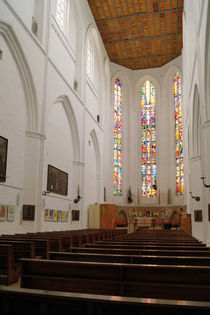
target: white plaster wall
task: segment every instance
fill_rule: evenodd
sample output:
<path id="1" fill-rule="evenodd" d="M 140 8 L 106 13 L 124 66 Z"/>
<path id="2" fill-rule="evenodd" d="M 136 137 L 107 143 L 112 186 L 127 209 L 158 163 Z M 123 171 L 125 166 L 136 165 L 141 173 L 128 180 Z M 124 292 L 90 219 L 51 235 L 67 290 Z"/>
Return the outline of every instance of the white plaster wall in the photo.
<path id="1" fill-rule="evenodd" d="M 50 59 L 57 68 L 60 73 L 64 78 L 70 85 L 71 86 L 73 86 L 74 77 L 75 65 L 75 54 L 71 47 L 71 46 L 66 37 L 60 29 L 56 22 L 55 18 L 51 15 L 51 27 L 49 37 L 49 57 Z"/>
<path id="2" fill-rule="evenodd" d="M 93 102 L 85 92 L 85 46 L 86 36 L 89 25 L 96 25 L 86 1 L 70 3 L 67 32 L 62 33 L 54 20 L 56 1 L 44 1 L 43 15 L 38 14 L 39 8 L 36 1 L 23 1 L 20 6 L 20 2 L 2 0 L 0 4 L 0 20 L 7 23 L 13 30 L 18 52 L 21 52 L 21 62 L 25 64 L 23 71 L 28 72 L 24 78 L 29 82 L 23 87 L 26 89 L 31 86 L 32 90 L 24 93 L 21 79 L 12 57 L 4 43 L 0 46 L 4 57 L 0 61 L 2 80 L 0 91 L 2 96 L 1 108 L 2 114 L 1 135 L 9 138 L 8 161 L 8 177 L 12 172 L 9 188 L 5 183 L 1 184 L 2 203 L 13 204 L 18 204 L 14 223 L 2 223 L 0 232 L 5 233 L 60 229 L 77 229 L 87 226 L 87 206 L 81 201 L 78 205 L 73 202 L 77 195 L 78 184 L 82 195 L 84 187 L 86 150 L 85 143 L 87 134 L 90 134 L 91 130 L 96 130 L 96 138 L 100 145 L 100 155 L 102 159 L 103 137 L 103 130 L 96 121 L 96 116 L 100 112 L 98 100 L 95 107 L 90 110 Z M 41 193 L 46 189 L 47 163 L 55 164 L 55 166 L 69 173 L 69 187 L 68 196 L 64 197 L 54 195 L 43 197 Z M 44 209 L 49 207 L 53 209 L 66 210 L 79 209 L 81 220 L 73 223 L 70 216 L 68 223 L 44 223 Z M 21 219 L 23 203 L 35 204 L 36 209 L 35 222 L 23 222 Z M 96 78 L 102 74 L 102 65 L 107 55 L 99 35 L 97 35 L 96 52 L 99 56 L 95 59 L 100 65 L 100 71 L 96 74 Z M 42 24 L 42 31 L 37 39 L 31 31 L 31 19 L 34 14 L 40 17 Z M 90 189 L 91 202 L 100 201 L 101 180 L 98 175 L 94 177 L 97 182 L 97 192 L 95 197 L 95 186 Z M 88 160 L 87 174 L 95 170 L 95 161 L 91 156 Z M 59 102 L 59 98 L 67 100 L 65 111 Z M 76 92 L 73 88 L 75 78 L 79 84 Z M 99 96 L 106 98 L 106 91 Z M 12 103 L 13 108 L 9 108 L 8 103 Z M 101 169 L 97 169 L 97 174 L 101 174 Z M 81 19 L 77 18 L 76 10 Z M 29 102 L 25 101 L 27 95 Z M 27 103 L 28 108 L 23 104 Z M 100 104 L 104 105 L 104 100 Z M 87 126 L 84 121 L 88 121 Z"/>
<path id="3" fill-rule="evenodd" d="M 210 178 L 208 177 L 209 171 L 208 167 L 210 158 L 209 141 L 208 114 L 208 110 L 209 104 L 206 103 L 205 89 L 208 84 L 206 73 L 209 72 L 209 64 L 207 58 L 209 49 L 209 44 L 206 45 L 209 32 L 209 1 L 192 1 L 186 0 L 184 3 L 184 15 L 183 32 L 184 36 L 183 41 L 184 45 L 183 50 L 184 95 L 184 107 L 185 119 L 184 123 L 185 129 L 185 134 L 189 128 L 189 134 L 188 145 L 189 149 L 188 156 L 188 178 L 190 178 L 188 192 L 192 190 L 193 195 L 199 195 L 201 199 L 198 203 L 190 198 L 187 205 L 191 209 L 192 219 L 192 229 L 193 235 L 199 238 L 205 243 L 210 244 L 208 213 L 209 194 L 207 189 L 203 185 L 200 179 L 201 176 L 205 176 L 207 184 Z M 201 138 L 195 139 L 196 132 L 195 131 L 198 127 L 195 106 L 198 97 L 201 123 L 200 130 Z M 203 222 L 194 222 L 194 215 L 193 211 L 200 209 L 203 211 Z M 200 148 L 199 156 L 195 156 L 194 148 Z M 199 144 L 194 142 L 199 140 Z M 195 94 L 195 87 L 197 91 Z"/>
<path id="4" fill-rule="evenodd" d="M 89 111 L 93 116 L 96 119 L 98 111 L 98 94 L 93 85 L 87 77 L 86 82 L 85 90 L 86 92 L 86 106 Z"/>
<path id="5" fill-rule="evenodd" d="M 40 45 L 34 37 L 31 32 L 24 28 L 23 24 L 15 15 L 15 14 L 8 5 L 5 5 L 6 1 L 2 0 L 0 3 L 0 19 L 4 22 L 11 27 L 11 30 L 14 35 L 14 39 L 12 40 L 19 50 L 22 55 L 24 60 L 29 73 L 29 78 L 34 86 L 35 91 L 33 97 L 34 106 L 38 106 L 34 110 L 34 114 L 37 116 L 32 118 L 37 121 L 37 127 L 28 126 L 29 130 L 37 131 L 40 127 L 41 119 L 41 109 L 43 100 L 44 86 L 44 80 L 45 62 L 44 51 Z"/>
<path id="6" fill-rule="evenodd" d="M 73 149 L 71 136 L 69 124 L 62 104 L 58 102 L 59 103 L 52 104 L 48 116 L 48 121 L 46 127 L 46 131 L 45 150 L 44 155 L 45 157 L 43 171 L 43 190 L 47 190 L 47 169 L 49 164 L 67 173 L 68 173 L 68 192 L 67 196 L 63 196 L 52 193 L 43 198 L 43 204 L 44 208 L 42 214 L 42 230 L 53 230 L 66 229 L 69 227 L 69 223 L 65 223 L 61 222 L 52 224 L 44 221 L 44 209 L 51 209 L 64 210 L 68 211 L 70 208 L 70 193 L 72 190 L 72 162 L 73 156 L 72 149 Z"/>
<path id="7" fill-rule="evenodd" d="M 22 0 L 21 7 L 19 1 L 15 0 L 7 0 L 7 1 L 16 13 L 24 23 L 29 29 L 31 28 L 31 24 L 32 20 L 31 19 L 33 15 L 34 5 L 34 0 Z"/>
<path id="8" fill-rule="evenodd" d="M 0 222 L 0 233 L 8 233 L 13 229 L 17 231 L 19 230 L 20 215 L 20 207 L 17 207 L 17 194 L 22 194 L 24 178 L 24 162 L 25 140 L 26 118 L 26 106 L 25 99 L 21 77 L 11 51 L 2 35 L 0 33 L 0 45 L 3 52 L 3 56 L 0 62 L 0 80 L 1 84 L 0 93 L 0 135 L 8 139 L 7 170 L 6 182 L 0 185 L 1 204 L 11 204 L 16 206 L 15 222 Z M 13 85 L 10 85 L 12 81 Z"/>
<path id="9" fill-rule="evenodd" d="M 85 138 L 84 144 L 85 152 L 84 159 L 85 165 L 83 183 L 83 191 L 84 199 L 82 200 L 84 208 L 83 218 L 83 222 L 84 226 L 87 226 L 88 220 L 88 209 L 89 205 L 96 202 L 98 203 L 103 202 L 103 179 L 102 174 L 103 154 L 103 134 L 100 126 L 97 122 L 93 123 L 92 117 L 87 115 L 85 119 Z"/>
<path id="10" fill-rule="evenodd" d="M 85 164 L 84 185 L 85 189 L 84 193 L 84 197 L 85 197 L 83 201 L 84 205 L 88 208 L 89 204 L 97 202 L 97 172 L 96 159 L 96 155 L 93 142 L 91 136 L 87 134 L 86 133 L 86 137 L 85 146 L 86 147 L 85 154 Z M 87 224 L 88 217 L 88 213 L 86 210 L 85 213 L 83 217 L 83 224 Z"/>

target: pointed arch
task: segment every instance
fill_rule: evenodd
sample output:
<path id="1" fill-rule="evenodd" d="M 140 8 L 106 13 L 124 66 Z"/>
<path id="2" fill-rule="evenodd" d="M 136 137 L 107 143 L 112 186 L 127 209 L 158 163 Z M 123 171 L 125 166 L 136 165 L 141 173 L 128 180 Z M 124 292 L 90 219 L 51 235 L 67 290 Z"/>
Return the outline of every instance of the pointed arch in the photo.
<path id="1" fill-rule="evenodd" d="M 37 99 L 33 80 L 30 68 L 24 54 L 20 44 L 11 26 L 4 22 L 0 20 L 0 33 L 5 40 L 12 54 L 18 69 L 21 79 L 23 86 L 24 93 L 26 101 L 27 123 L 27 131 L 32 132 L 38 132 L 37 127 L 38 129 L 38 118 Z"/>
<path id="2" fill-rule="evenodd" d="M 74 161 L 80 161 L 80 145 L 78 128 L 74 112 L 70 101 L 67 95 L 62 95 L 58 97 L 55 102 L 56 103 L 60 102 L 63 106 L 65 112 L 67 116 L 67 117 L 71 132 L 73 147 L 73 153 Z"/>
<path id="3" fill-rule="evenodd" d="M 101 162 L 100 149 L 98 139 L 96 133 L 94 129 L 92 129 L 90 133 L 90 135 L 94 145 L 95 154 L 96 158 L 96 165 L 97 177 L 100 177 L 101 175 Z"/>
<path id="4" fill-rule="evenodd" d="M 192 128 L 192 132 L 193 138 L 192 137 L 193 145 L 193 156 L 200 156 L 201 136 L 201 121 L 200 108 L 199 93 L 197 83 L 194 88 L 193 108 Z"/>

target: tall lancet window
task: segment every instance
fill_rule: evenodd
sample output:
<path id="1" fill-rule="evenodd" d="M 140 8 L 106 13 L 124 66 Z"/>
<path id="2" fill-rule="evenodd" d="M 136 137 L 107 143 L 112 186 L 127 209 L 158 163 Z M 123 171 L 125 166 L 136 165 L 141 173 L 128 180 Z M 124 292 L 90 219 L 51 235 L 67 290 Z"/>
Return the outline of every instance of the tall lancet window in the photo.
<path id="1" fill-rule="evenodd" d="M 141 90 L 141 156 L 142 178 L 142 197 L 155 197 L 157 194 L 156 189 L 154 189 L 153 185 L 156 185 L 157 176 L 156 161 L 156 124 L 155 101 L 155 87 L 150 81 L 146 81 L 143 86 Z"/>
<path id="2" fill-rule="evenodd" d="M 122 89 L 121 84 L 119 79 L 116 79 L 114 85 L 114 195 L 119 195 L 119 197 L 122 193 L 122 124 L 121 126 L 122 118 Z"/>
<path id="3" fill-rule="evenodd" d="M 67 6 L 67 0 L 57 0 L 57 9 L 56 20 L 62 31 L 64 31 L 65 23 L 66 12 Z"/>
<path id="4" fill-rule="evenodd" d="M 175 135 L 176 157 L 176 193 L 180 195 L 180 194 L 184 194 L 184 171 L 183 150 L 183 130 L 182 119 L 181 98 L 181 81 L 180 74 L 177 72 L 174 78 L 174 97 L 175 119 Z"/>
<path id="5" fill-rule="evenodd" d="M 86 72 L 89 78 L 93 81 L 94 81 L 94 55 L 93 44 L 91 38 L 88 38 L 87 45 L 87 57 Z"/>

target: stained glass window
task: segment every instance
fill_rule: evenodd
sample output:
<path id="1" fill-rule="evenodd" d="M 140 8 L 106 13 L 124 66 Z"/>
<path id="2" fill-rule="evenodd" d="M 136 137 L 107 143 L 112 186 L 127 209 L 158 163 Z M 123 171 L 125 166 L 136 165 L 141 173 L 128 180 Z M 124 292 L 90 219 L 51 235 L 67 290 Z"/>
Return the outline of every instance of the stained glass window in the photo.
<path id="1" fill-rule="evenodd" d="M 116 79 L 115 83 L 114 84 L 114 195 L 121 195 L 122 191 L 122 164 L 121 166 L 122 160 L 122 128 L 121 124 L 122 114 L 122 89 L 121 84 L 119 79 Z"/>
<path id="2" fill-rule="evenodd" d="M 155 122 L 156 124 L 155 107 L 155 87 L 150 81 L 146 81 L 141 90 L 141 155 L 142 177 L 142 197 L 156 197 L 157 193 L 156 189 L 154 189 L 153 185 L 156 185 L 157 176 L 156 161 L 156 129 Z"/>
<path id="3" fill-rule="evenodd" d="M 179 73 L 177 72 L 174 78 L 174 97 L 175 119 L 175 134 L 176 156 L 176 193 L 179 194 L 184 194 L 184 171 L 183 150 L 183 132 L 182 119 L 181 98 L 181 78 Z"/>
<path id="4" fill-rule="evenodd" d="M 94 58 L 93 47 L 92 42 L 90 37 L 87 42 L 87 58 L 86 71 L 89 78 L 93 81 L 94 77 Z"/>

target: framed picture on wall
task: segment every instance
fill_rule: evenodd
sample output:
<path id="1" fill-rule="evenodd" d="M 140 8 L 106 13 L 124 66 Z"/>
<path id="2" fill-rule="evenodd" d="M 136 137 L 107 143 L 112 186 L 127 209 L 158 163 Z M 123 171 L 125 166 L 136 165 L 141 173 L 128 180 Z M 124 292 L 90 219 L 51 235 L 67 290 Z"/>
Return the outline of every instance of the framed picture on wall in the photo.
<path id="1" fill-rule="evenodd" d="M 54 210 L 53 215 L 53 221 L 56 222 L 57 222 L 57 210 Z"/>
<path id="2" fill-rule="evenodd" d="M 68 211 L 65 211 L 65 217 L 64 222 L 68 222 L 68 218 L 69 214 Z"/>
<path id="3" fill-rule="evenodd" d="M 61 222 L 65 222 L 66 218 L 66 213 L 65 212 L 67 211 L 62 211 Z"/>
<path id="4" fill-rule="evenodd" d="M 5 221 L 6 217 L 6 207 L 8 206 L 4 205 L 0 205 L 0 221 Z"/>
<path id="5" fill-rule="evenodd" d="M 44 212 L 44 221 L 47 222 L 49 221 L 49 209 L 45 209 Z"/>
<path id="6" fill-rule="evenodd" d="M 72 210 L 71 214 L 72 212 L 72 221 L 79 221 L 79 217 L 80 211 L 78 210 Z"/>
<path id="7" fill-rule="evenodd" d="M 35 217 L 35 205 L 23 205 L 23 220 L 30 221 L 34 221 Z"/>
<path id="8" fill-rule="evenodd" d="M 6 180 L 6 174 L 7 158 L 7 151 L 8 143 L 8 139 L 5 138 L 0 136 L 0 182 L 5 182 Z"/>
<path id="9" fill-rule="evenodd" d="M 54 216 L 54 210 L 50 209 L 49 210 L 49 221 L 52 222 L 53 222 Z"/>
<path id="10" fill-rule="evenodd" d="M 202 222 L 202 210 L 194 210 L 194 221 L 197 222 Z"/>
<path id="11" fill-rule="evenodd" d="M 15 218 L 15 205 L 8 205 L 7 208 L 7 221 L 10 222 L 14 222 Z"/>
<path id="12" fill-rule="evenodd" d="M 59 210 L 57 212 L 57 222 L 61 222 L 62 216 L 62 212 L 63 211 Z"/>
<path id="13" fill-rule="evenodd" d="M 68 173 L 62 171 L 51 165 L 48 165 L 47 187 L 47 189 L 48 191 L 63 195 L 67 195 L 68 193 Z"/>

